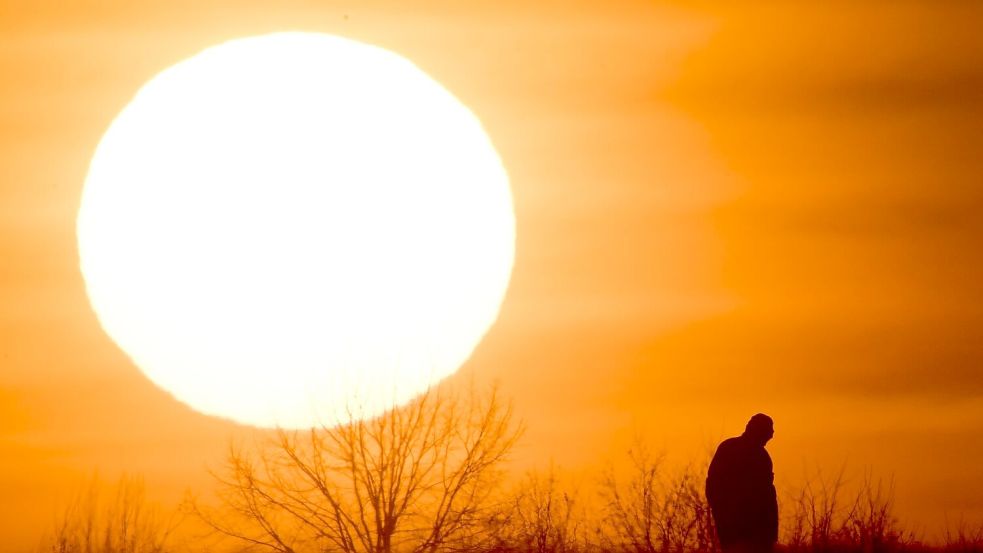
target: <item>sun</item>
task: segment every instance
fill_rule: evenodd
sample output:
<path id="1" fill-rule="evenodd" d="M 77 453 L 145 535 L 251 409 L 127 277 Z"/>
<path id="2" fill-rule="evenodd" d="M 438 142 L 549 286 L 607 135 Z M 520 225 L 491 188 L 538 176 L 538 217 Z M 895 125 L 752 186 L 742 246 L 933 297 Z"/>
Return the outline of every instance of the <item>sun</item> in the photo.
<path id="1" fill-rule="evenodd" d="M 105 331 L 152 381 L 199 412 L 258 426 L 305 427 L 376 415 L 411 399 L 454 372 L 465 362 L 497 317 L 510 277 L 514 259 L 515 223 L 509 180 L 496 150 L 474 114 L 411 62 L 387 50 L 327 34 L 280 33 L 234 40 L 208 49 L 163 71 L 143 86 L 114 120 L 96 149 L 84 186 L 77 224 L 80 264 L 89 299 Z"/>

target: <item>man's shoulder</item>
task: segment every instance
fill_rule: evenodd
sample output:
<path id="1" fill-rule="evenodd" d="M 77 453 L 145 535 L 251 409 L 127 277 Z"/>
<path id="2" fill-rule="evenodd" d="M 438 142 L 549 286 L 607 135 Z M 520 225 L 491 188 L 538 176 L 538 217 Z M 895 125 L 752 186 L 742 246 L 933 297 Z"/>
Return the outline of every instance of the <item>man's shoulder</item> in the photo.
<path id="1" fill-rule="evenodd" d="M 742 448 L 740 437 L 733 437 L 723 440 L 718 446 L 714 456 L 715 458 L 724 457 L 728 457 L 733 453 Z"/>

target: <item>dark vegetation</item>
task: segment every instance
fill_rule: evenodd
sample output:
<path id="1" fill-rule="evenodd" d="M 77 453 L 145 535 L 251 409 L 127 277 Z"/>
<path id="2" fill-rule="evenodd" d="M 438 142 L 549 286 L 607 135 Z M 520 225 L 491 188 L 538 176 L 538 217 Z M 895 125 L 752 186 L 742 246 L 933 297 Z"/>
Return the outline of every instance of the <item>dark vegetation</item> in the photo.
<path id="1" fill-rule="evenodd" d="M 123 477 L 109 493 L 103 491 L 98 478 L 94 478 L 87 488 L 77 495 L 58 516 L 51 534 L 45 537 L 41 550 L 56 553 L 164 553 L 174 550 L 169 546 L 172 536 L 181 521 L 178 513 L 164 514 L 157 506 L 145 501 L 143 482 L 138 479 Z"/>
<path id="2" fill-rule="evenodd" d="M 279 431 L 271 440 L 248 447 L 231 447 L 225 466 L 215 471 L 215 494 L 190 497 L 175 515 L 167 516 L 144 500 L 141 482 L 124 478 L 109 497 L 99 494 L 95 483 L 63 512 L 39 549 L 54 553 L 159 553 L 197 551 L 392 553 L 464 552 L 487 553 L 680 553 L 717 551 L 713 525 L 703 491 L 705 464 L 673 470 L 640 439 L 623 460 L 596 474 L 575 479 L 554 466 L 509 480 L 503 469 L 520 434 L 509 405 L 494 392 L 460 394 L 434 391 L 408 406 L 371 420 L 304 432 Z M 961 524 L 945 533 L 940 543 L 926 544 L 900 524 L 893 511 L 893 483 L 866 474 L 850 483 L 841 471 L 834 476 L 812 475 L 800 489 L 779 490 L 782 530 L 778 553 L 983 553 L 983 526 Z"/>

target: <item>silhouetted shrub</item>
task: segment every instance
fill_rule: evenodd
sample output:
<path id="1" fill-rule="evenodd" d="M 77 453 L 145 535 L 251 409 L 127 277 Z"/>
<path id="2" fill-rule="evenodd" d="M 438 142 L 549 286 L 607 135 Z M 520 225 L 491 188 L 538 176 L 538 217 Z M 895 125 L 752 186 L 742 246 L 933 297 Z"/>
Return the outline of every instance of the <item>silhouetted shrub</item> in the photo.
<path id="1" fill-rule="evenodd" d="M 592 549 L 588 515 L 577 486 L 562 478 L 558 470 L 552 464 L 546 473 L 530 471 L 515 486 L 513 491 L 507 495 L 497 515 L 491 522 L 490 535 L 494 536 L 490 550 L 500 553 L 575 553 Z"/>
<path id="2" fill-rule="evenodd" d="M 705 470 L 690 467 L 675 472 L 663 471 L 663 455 L 655 455 L 642 440 L 637 440 L 628 453 L 628 471 L 620 474 L 610 466 L 601 477 L 599 492 L 602 504 L 600 534 L 607 550 L 637 553 L 682 553 L 692 551 L 716 551 L 712 519 L 704 493 Z"/>
<path id="3" fill-rule="evenodd" d="M 783 506 L 785 526 L 783 538 L 784 550 L 793 553 L 886 553 L 913 550 L 923 546 L 915 541 L 913 533 L 903 530 L 894 512 L 894 492 L 893 481 L 885 484 L 880 480 L 875 480 L 869 472 L 865 473 L 852 495 L 846 495 L 844 473 L 841 468 L 836 476 L 828 479 L 820 473 L 806 478 L 802 488 L 792 495 L 792 500 Z"/>
<path id="4" fill-rule="evenodd" d="M 968 525 L 964 522 L 960 522 L 955 530 L 948 528 L 946 529 L 942 548 L 945 553 L 983 553 L 983 523 L 973 527 Z"/>
<path id="5" fill-rule="evenodd" d="M 87 489 L 78 495 L 66 508 L 55 524 L 54 531 L 42 541 L 41 551 L 53 553 L 164 553 L 170 551 L 169 540 L 179 521 L 175 516 L 163 516 L 158 506 L 146 502 L 142 480 L 122 477 L 108 495 L 102 489 L 98 479 L 93 478 Z"/>

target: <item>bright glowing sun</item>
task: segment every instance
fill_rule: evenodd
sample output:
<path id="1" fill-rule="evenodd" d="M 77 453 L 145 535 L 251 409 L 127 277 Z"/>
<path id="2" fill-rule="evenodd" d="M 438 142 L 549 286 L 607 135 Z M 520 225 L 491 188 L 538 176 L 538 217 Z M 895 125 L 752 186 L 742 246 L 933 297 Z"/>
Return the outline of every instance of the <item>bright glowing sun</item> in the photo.
<path id="1" fill-rule="evenodd" d="M 77 225 L 81 267 L 89 298 L 105 330 L 151 380 L 200 412 L 261 426 L 305 427 L 347 419 L 349 409 L 365 418 L 407 401 L 460 368 L 496 318 L 510 277 L 514 254 L 514 217 L 508 180 L 499 157 L 476 117 L 436 82 L 404 58 L 376 47 L 324 34 L 284 33 L 236 40 L 206 50 L 166 70 L 148 82 L 116 118 L 98 145 L 86 180 Z"/>

